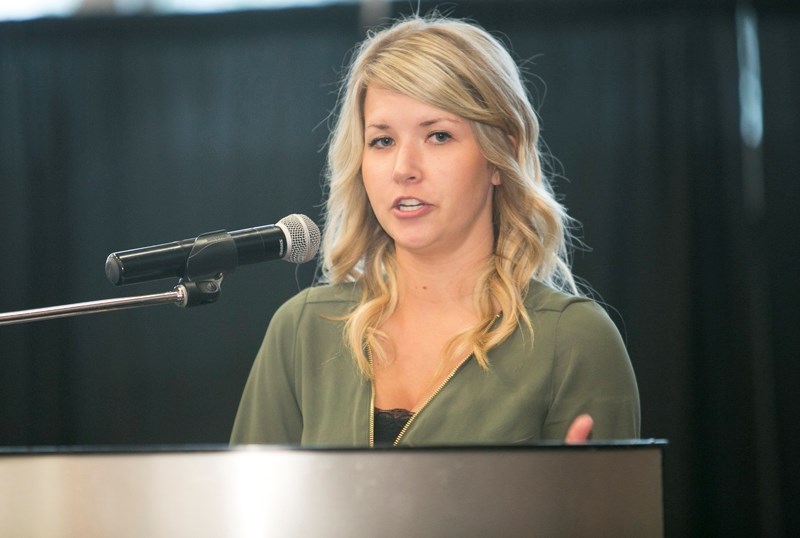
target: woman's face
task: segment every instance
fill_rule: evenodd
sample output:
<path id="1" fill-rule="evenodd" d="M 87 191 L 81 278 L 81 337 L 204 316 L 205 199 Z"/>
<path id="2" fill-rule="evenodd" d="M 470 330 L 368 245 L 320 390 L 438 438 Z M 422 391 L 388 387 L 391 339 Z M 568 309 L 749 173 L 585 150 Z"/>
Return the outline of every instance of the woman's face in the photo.
<path id="1" fill-rule="evenodd" d="M 365 139 L 362 162 L 363 181 L 372 208 L 383 229 L 394 239 L 397 251 L 431 256 L 450 255 L 472 251 L 488 257 L 493 247 L 492 208 L 493 187 L 500 183 L 499 175 L 483 156 L 470 124 L 463 118 L 390 90 L 368 87 L 364 103 Z"/>

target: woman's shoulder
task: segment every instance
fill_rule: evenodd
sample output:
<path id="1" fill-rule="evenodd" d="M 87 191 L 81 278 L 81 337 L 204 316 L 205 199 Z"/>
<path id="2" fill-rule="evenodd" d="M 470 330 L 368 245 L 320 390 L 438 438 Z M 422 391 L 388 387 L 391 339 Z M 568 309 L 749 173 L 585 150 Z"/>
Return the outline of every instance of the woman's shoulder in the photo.
<path id="1" fill-rule="evenodd" d="M 533 281 L 530 286 L 524 302 L 529 313 L 552 311 L 558 312 L 562 312 L 572 305 L 578 303 L 584 303 L 588 306 L 595 303 L 591 299 L 582 296 L 574 295 L 558 290 L 543 283 L 538 281 Z"/>
<path id="2" fill-rule="evenodd" d="M 283 315 L 299 315 L 304 312 L 311 311 L 316 312 L 322 309 L 349 310 L 358 302 L 360 294 L 360 286 L 355 283 L 343 283 L 334 285 L 318 285 L 309 287 L 301 291 L 284 303 L 279 310 Z"/>
<path id="3" fill-rule="evenodd" d="M 533 282 L 526 299 L 526 308 L 536 324 L 552 327 L 560 338 L 572 341 L 587 339 L 591 341 L 601 337 L 616 340 L 620 338 L 618 329 L 605 308 L 592 299 L 584 296 L 572 295 L 555 289 L 539 282 Z"/>

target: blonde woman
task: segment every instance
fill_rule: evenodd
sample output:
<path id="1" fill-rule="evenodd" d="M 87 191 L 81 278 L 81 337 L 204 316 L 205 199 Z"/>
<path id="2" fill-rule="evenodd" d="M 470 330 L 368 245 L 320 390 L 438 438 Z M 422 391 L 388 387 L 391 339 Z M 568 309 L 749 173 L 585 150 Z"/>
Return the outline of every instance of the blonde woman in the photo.
<path id="1" fill-rule="evenodd" d="M 497 444 L 637 438 L 639 434 L 639 402 L 635 377 L 620 334 L 603 310 L 576 290 L 567 257 L 569 219 L 542 172 L 538 144 L 538 123 L 516 64 L 501 43 L 476 25 L 454 19 L 411 17 L 370 35 L 359 47 L 342 88 L 328 155 L 328 200 L 321 255 L 321 283 L 291 298 L 273 317 L 246 386 L 233 429 L 231 442 L 331 446 Z"/>

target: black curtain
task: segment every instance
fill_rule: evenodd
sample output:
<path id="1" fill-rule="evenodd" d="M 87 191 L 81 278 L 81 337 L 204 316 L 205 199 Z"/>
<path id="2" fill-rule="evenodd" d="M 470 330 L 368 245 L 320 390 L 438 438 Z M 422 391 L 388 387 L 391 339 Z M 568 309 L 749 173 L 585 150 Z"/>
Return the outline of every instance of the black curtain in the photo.
<path id="1" fill-rule="evenodd" d="M 800 200 L 797 156 L 800 79 L 800 9 L 779 2 L 608 2 L 458 2 L 445 5 L 454 16 L 471 17 L 509 42 L 530 76 L 530 89 L 541 116 L 557 191 L 583 227 L 582 240 L 591 248 L 575 253 L 575 269 L 608 308 L 626 339 L 641 388 L 644 437 L 668 438 L 664 470 L 667 535 L 787 535 L 800 531 L 795 388 L 800 380 L 799 287 L 793 264 L 800 258 L 794 202 Z M 171 281 L 115 289 L 104 280 L 103 263 L 108 252 L 191 237 L 203 232 L 271 223 L 294 211 L 319 218 L 327 122 L 344 58 L 363 34 L 356 5 L 195 16 L 84 18 L 0 24 L 0 221 L 6 242 L 0 258 L 0 312 L 170 289 Z M 273 263 L 240 268 L 227 278 L 218 304 L 188 310 L 165 306 L 0 328 L 0 446 L 225 443 L 249 366 L 273 310 L 312 279 L 314 267 Z M 747 64 L 742 43 L 748 28 L 755 29 L 761 99 L 743 105 L 740 81 Z M 742 109 L 762 102 L 763 135 L 754 142 L 741 134 Z M 410 11 L 408 2 L 399 2 L 392 14 Z"/>

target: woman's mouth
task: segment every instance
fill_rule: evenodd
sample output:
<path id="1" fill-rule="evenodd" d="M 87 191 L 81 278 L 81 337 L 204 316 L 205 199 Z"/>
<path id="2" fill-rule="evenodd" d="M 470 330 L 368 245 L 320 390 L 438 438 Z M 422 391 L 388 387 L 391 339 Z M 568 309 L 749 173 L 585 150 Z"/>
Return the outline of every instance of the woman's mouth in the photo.
<path id="1" fill-rule="evenodd" d="M 417 199 L 413 198 L 403 198 L 398 201 L 395 206 L 399 211 L 406 212 L 414 211 L 419 209 L 423 207 L 425 203 Z"/>

